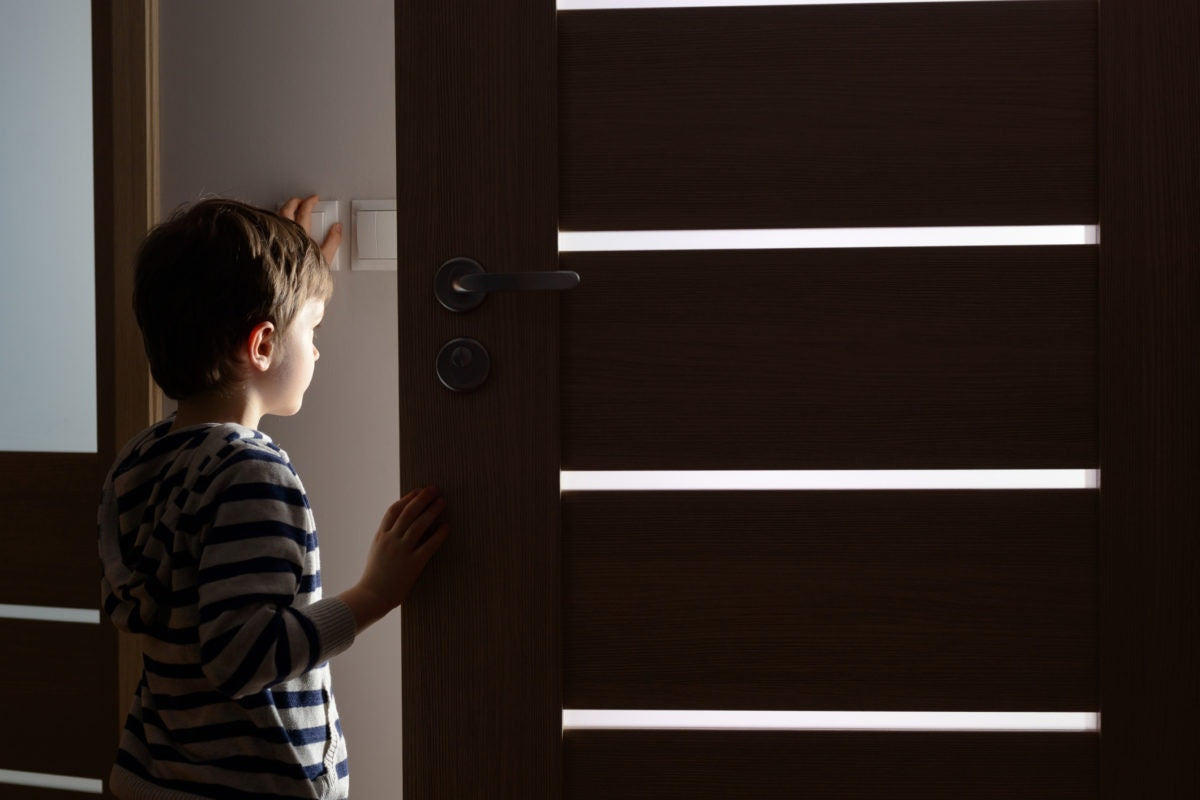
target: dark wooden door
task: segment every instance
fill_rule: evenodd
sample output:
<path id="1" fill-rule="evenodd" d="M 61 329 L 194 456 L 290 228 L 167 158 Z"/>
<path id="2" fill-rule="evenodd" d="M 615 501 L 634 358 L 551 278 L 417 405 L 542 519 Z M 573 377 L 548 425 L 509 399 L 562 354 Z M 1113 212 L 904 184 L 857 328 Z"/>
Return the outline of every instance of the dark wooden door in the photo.
<path id="1" fill-rule="evenodd" d="M 1195 371 L 1179 379 L 1196 315 L 1175 293 L 1197 288 L 1194 231 L 1153 231 L 1139 204 L 1165 189 L 1153 172 L 1182 159 L 1188 174 L 1161 173 L 1183 209 L 1197 210 L 1195 156 L 1174 142 L 1181 130 L 1196 138 L 1196 110 L 1160 117 L 1139 93 L 1169 76 L 1195 101 L 1195 41 L 1168 55 L 1145 45 L 1196 28 L 1191 5 L 1073 0 L 556 11 L 549 1 L 397 2 L 398 177 L 402 483 L 442 486 L 454 534 L 403 608 L 403 789 L 406 798 L 1186 797 L 1197 773 L 1145 743 L 1162 740 L 1178 755 L 1196 740 L 1174 716 L 1196 706 L 1182 664 L 1195 663 L 1195 594 L 1187 588 L 1196 553 L 1180 498 L 1196 476 Z M 1095 715 L 1104 707 L 1104 730 L 830 730 L 563 729 L 563 709 L 1019 712 Z M 973 489 L 562 489 L 563 472 L 809 470 L 1102 470 L 1104 487 Z M 826 229 L 858 230 L 861 246 L 695 249 L 681 233 L 670 248 L 560 253 L 559 232 Z M 468 313 L 449 312 L 434 299 L 434 277 L 443 262 L 465 255 L 494 273 L 574 270 L 583 282 L 567 292 L 496 292 Z M 1100 225 L 1106 243 L 875 246 L 861 229 Z M 449 391 L 434 373 L 438 350 L 458 336 L 479 340 L 491 355 L 488 381 L 470 393 Z M 1158 666 L 1137 661 L 1130 639 L 1164 603 L 1173 612 L 1146 633 Z M 1164 423 L 1182 424 L 1189 446 L 1159 447 Z"/>

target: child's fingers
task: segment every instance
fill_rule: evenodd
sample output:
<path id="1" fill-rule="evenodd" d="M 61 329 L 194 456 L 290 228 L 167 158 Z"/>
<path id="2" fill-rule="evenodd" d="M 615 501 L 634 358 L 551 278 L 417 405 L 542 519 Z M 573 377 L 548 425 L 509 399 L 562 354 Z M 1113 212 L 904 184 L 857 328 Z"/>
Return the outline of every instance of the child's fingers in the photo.
<path id="1" fill-rule="evenodd" d="M 300 198 L 296 197 L 292 197 L 280 208 L 279 215 L 286 219 L 295 221 L 297 210 L 301 202 Z"/>
<path id="2" fill-rule="evenodd" d="M 300 204 L 296 214 L 295 221 L 302 226 L 306 233 L 311 233 L 312 212 L 319 199 L 318 195 L 314 194 L 305 198 Z"/>
<path id="3" fill-rule="evenodd" d="M 448 537 L 450 529 L 449 523 L 443 523 L 439 528 L 415 549 L 415 555 L 421 560 L 421 564 L 425 564 L 441 546 Z"/>
<path id="4" fill-rule="evenodd" d="M 414 546 L 425 534 L 445 508 L 446 504 L 444 499 L 438 498 L 426 507 L 425 511 L 412 519 L 405 531 L 403 538 L 412 540 Z"/>
<path id="5" fill-rule="evenodd" d="M 334 223 L 329 229 L 326 234 L 324 242 L 321 245 L 321 250 L 326 262 L 332 263 L 342 239 L 342 227 L 340 223 Z"/>
<path id="6" fill-rule="evenodd" d="M 400 512 L 392 519 L 389 527 L 402 536 L 418 517 L 421 512 L 433 501 L 437 494 L 430 486 L 425 488 L 412 490 L 395 503 L 401 507 Z"/>
<path id="7" fill-rule="evenodd" d="M 390 529 L 396 526 L 399 521 L 401 516 L 411 500 L 420 493 L 421 489 L 414 489 L 392 503 L 385 512 L 381 526 L 384 529 Z"/>
<path id="8" fill-rule="evenodd" d="M 424 488 L 415 488 L 411 490 L 402 497 L 400 498 L 399 502 L 405 503 L 406 505 L 420 498 L 421 495 L 429 491 L 428 487 Z M 434 495 L 430 494 L 430 498 Z"/>
<path id="9" fill-rule="evenodd" d="M 386 510 L 381 523 L 381 530 L 388 530 L 393 528 L 401 515 L 406 505 L 406 500 L 402 498 L 393 502 Z"/>

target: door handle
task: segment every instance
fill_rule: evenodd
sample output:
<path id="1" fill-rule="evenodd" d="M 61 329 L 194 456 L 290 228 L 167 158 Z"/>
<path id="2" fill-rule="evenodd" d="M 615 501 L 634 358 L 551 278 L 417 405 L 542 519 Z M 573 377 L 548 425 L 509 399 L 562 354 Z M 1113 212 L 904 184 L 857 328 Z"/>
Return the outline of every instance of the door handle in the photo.
<path id="1" fill-rule="evenodd" d="M 511 273 L 487 273 L 479 262 L 463 256 L 447 260 L 440 268 L 435 279 L 435 294 L 440 304 L 451 311 L 464 312 L 472 310 L 481 304 L 489 292 L 502 291 L 558 290 L 572 289 L 580 284 L 580 276 L 574 271 L 538 271 Z"/>

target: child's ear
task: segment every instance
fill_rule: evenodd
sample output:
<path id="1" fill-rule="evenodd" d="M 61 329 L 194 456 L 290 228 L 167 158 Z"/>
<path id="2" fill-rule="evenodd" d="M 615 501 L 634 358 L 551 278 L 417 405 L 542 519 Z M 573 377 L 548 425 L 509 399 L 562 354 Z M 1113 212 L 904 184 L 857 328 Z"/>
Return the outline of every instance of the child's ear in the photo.
<path id="1" fill-rule="evenodd" d="M 248 337 L 245 350 L 250 366 L 259 371 L 265 371 L 270 366 L 275 344 L 275 328 L 272 322 L 264 321 L 254 327 Z"/>

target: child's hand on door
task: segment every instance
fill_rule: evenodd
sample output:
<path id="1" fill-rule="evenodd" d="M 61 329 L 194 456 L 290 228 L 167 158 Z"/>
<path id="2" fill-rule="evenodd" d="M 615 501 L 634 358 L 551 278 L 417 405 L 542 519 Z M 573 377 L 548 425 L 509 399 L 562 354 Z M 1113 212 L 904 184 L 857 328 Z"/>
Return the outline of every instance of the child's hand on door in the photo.
<path id="1" fill-rule="evenodd" d="M 360 631 L 404 602 L 428 561 L 448 537 L 449 525 L 444 522 L 434 528 L 439 515 L 447 508 L 436 487 L 427 487 L 421 490 L 413 490 L 392 504 L 386 511 L 370 548 L 362 577 L 357 585 L 340 596 L 354 614 Z"/>

